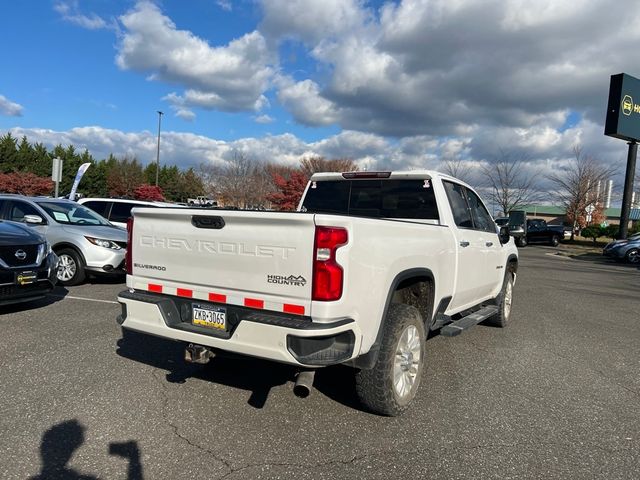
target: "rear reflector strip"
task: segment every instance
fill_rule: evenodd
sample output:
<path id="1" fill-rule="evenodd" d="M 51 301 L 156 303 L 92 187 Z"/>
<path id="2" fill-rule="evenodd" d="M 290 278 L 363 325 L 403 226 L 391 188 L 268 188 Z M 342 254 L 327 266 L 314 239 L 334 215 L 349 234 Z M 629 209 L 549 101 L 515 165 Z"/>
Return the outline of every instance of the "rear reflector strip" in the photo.
<path id="1" fill-rule="evenodd" d="M 305 310 L 304 306 L 301 306 L 289 304 L 284 304 L 283 307 L 283 312 L 286 313 L 294 314 L 299 315 L 304 315 L 305 311 Z"/>
<path id="2" fill-rule="evenodd" d="M 209 293 L 208 296 L 209 301 L 220 303 L 226 303 L 227 301 L 227 296 L 225 295 L 213 293 Z"/>
<path id="3" fill-rule="evenodd" d="M 251 298 L 229 298 L 227 295 L 213 292 L 201 292 L 190 289 L 165 286 L 157 284 L 147 284 L 147 291 L 157 293 L 164 293 L 168 295 L 174 295 L 185 298 L 206 299 L 211 302 L 224 304 L 235 305 L 264 310 L 265 308 L 265 301 L 261 299 Z M 305 315 L 306 310 L 305 306 L 293 304 L 288 304 L 268 303 L 268 310 L 281 312 L 294 315 Z"/>
<path id="4" fill-rule="evenodd" d="M 264 309 L 264 301 L 262 300 L 249 298 L 245 298 L 244 301 L 244 306 L 252 308 Z"/>

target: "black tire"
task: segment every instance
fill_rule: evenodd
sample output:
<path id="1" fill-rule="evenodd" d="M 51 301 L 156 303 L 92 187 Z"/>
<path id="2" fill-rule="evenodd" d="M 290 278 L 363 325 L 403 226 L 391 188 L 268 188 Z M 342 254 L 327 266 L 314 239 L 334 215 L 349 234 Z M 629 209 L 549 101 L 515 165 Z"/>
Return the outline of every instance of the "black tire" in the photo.
<path id="1" fill-rule="evenodd" d="M 67 286 L 71 286 L 79 284 L 83 282 L 86 276 L 85 265 L 81 255 L 77 253 L 74 249 L 68 248 L 64 248 L 56 252 L 59 258 L 57 277 L 60 284 Z"/>
<path id="2" fill-rule="evenodd" d="M 625 260 L 629 263 L 633 264 L 637 264 L 640 263 L 640 251 L 636 248 L 631 248 L 625 255 Z"/>
<path id="3" fill-rule="evenodd" d="M 526 246 L 527 244 L 527 240 L 525 236 L 523 236 L 516 239 L 516 245 L 521 248 Z"/>
<path id="4" fill-rule="evenodd" d="M 512 307 L 513 284 L 514 280 L 513 274 L 511 271 L 507 271 L 503 283 L 502 289 L 497 299 L 497 304 L 499 309 L 497 314 L 484 321 L 488 325 L 503 328 L 508 325 Z"/>
<path id="5" fill-rule="evenodd" d="M 420 313 L 416 308 L 405 304 L 391 304 L 382 325 L 383 331 L 379 354 L 376 362 L 372 369 L 361 370 L 356 373 L 356 390 L 361 403 L 369 410 L 380 415 L 397 416 L 406 410 L 416 395 L 424 368 L 425 336 L 424 322 Z M 407 339 L 413 347 L 402 352 L 401 344 Z M 416 351 L 419 351 L 419 359 L 415 360 Z M 397 389 L 394 375 L 399 381 Z"/>
<path id="6" fill-rule="evenodd" d="M 551 238 L 550 242 L 552 246 L 556 247 L 559 245 L 560 241 L 558 236 L 554 235 Z"/>

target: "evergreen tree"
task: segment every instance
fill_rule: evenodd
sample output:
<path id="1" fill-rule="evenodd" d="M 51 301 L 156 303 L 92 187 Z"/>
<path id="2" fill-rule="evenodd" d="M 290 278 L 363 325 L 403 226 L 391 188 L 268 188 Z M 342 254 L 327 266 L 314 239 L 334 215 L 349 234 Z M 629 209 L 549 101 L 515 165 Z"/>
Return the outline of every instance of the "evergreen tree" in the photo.
<path id="1" fill-rule="evenodd" d="M 33 148 L 34 160 L 30 171 L 41 177 L 50 177 L 52 172 L 52 158 L 51 154 L 47 151 L 46 147 L 41 143 L 36 143 Z"/>
<path id="2" fill-rule="evenodd" d="M 8 133 L 0 138 L 0 172 L 5 173 L 10 173 L 16 171 L 17 155 L 17 140 L 9 133 Z"/>
<path id="3" fill-rule="evenodd" d="M 23 136 L 17 150 L 15 166 L 15 171 L 24 172 L 33 172 L 33 168 L 36 159 L 34 150 L 27 140 L 27 136 Z"/>

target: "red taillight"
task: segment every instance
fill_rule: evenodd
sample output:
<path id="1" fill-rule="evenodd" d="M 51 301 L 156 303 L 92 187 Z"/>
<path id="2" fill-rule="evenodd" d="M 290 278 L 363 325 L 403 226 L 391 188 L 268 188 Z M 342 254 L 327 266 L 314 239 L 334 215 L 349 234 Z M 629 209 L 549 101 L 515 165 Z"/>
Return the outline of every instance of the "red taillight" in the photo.
<path id="1" fill-rule="evenodd" d="M 131 216 L 127 221 L 127 248 L 125 257 L 125 261 L 126 273 L 130 275 L 132 274 L 132 260 L 133 238 L 133 230 L 134 220 Z"/>
<path id="2" fill-rule="evenodd" d="M 315 234 L 314 262 L 313 269 L 312 299 L 319 301 L 333 301 L 341 298 L 343 287 L 343 269 L 336 261 L 336 252 L 338 248 L 344 245 L 348 242 L 348 234 L 346 229 L 337 227 L 316 227 Z"/>

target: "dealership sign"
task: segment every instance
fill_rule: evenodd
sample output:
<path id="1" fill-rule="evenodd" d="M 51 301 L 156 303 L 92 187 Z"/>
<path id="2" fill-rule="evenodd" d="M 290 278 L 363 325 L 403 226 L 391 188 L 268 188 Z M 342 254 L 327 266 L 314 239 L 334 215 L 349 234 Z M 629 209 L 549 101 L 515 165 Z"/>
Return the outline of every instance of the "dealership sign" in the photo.
<path id="1" fill-rule="evenodd" d="M 636 141 L 640 140 L 640 80 L 623 73 L 611 76 L 608 106 L 605 127 L 605 135 L 629 141 Z"/>

